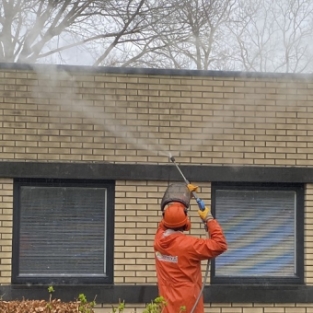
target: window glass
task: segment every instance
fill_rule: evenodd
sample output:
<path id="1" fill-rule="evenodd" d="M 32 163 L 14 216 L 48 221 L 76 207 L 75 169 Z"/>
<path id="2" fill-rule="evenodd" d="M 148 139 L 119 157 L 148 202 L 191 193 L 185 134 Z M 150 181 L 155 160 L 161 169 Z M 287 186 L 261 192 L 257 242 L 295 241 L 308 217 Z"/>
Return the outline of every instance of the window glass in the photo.
<path id="1" fill-rule="evenodd" d="M 91 186 L 65 184 L 33 185 L 26 184 L 19 187 L 19 226 L 16 232 L 18 236 L 18 259 L 16 267 L 16 276 L 20 278 L 33 278 L 37 279 L 41 277 L 64 278 L 60 280 L 71 282 L 71 278 L 75 278 L 75 282 L 80 278 L 107 278 L 110 273 L 111 268 L 107 262 L 108 258 L 113 258 L 107 243 L 109 226 L 108 219 L 108 190 L 105 186 L 89 185 Z"/>
<path id="2" fill-rule="evenodd" d="M 215 206 L 215 215 L 222 226 L 228 243 L 228 250 L 215 260 L 214 273 L 215 278 L 257 278 L 299 279 L 299 267 L 302 263 L 301 259 L 296 256 L 302 250 L 303 242 L 300 235 L 297 235 L 297 208 L 299 193 L 294 189 L 249 187 L 241 186 L 228 188 L 225 186 L 221 188 L 216 188 L 214 192 Z"/>

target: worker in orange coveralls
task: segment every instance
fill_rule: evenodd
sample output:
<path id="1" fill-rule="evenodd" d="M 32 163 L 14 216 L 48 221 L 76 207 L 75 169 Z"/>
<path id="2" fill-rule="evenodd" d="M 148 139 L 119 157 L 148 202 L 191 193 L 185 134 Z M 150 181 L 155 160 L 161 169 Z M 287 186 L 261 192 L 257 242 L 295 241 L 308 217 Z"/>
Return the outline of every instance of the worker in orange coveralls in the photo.
<path id="1" fill-rule="evenodd" d="M 206 207 L 203 201 L 198 198 L 197 201 L 199 207 L 198 214 L 207 227 L 209 236 L 205 239 L 192 236 L 187 236 L 182 232 L 190 230 L 191 224 L 187 214 L 186 202 L 182 201 L 175 201 L 167 203 L 163 210 L 163 218 L 159 224 L 154 242 L 154 246 L 159 295 L 165 299 L 166 305 L 162 313 L 178 313 L 183 306 L 186 313 L 204 313 L 203 297 L 200 293 L 202 288 L 201 261 L 216 257 L 227 250 L 227 244 L 221 227 L 217 221 L 213 218 L 210 208 Z M 188 183 L 188 187 L 191 193 L 198 187 Z"/>

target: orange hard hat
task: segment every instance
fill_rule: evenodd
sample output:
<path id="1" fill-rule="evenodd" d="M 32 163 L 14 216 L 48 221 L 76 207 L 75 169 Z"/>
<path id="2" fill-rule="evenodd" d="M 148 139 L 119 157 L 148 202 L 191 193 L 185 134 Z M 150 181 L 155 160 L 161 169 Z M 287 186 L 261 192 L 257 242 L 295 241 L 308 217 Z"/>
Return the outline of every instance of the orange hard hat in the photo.
<path id="1" fill-rule="evenodd" d="M 181 203 L 177 202 L 173 202 L 168 205 L 168 207 L 164 210 L 163 217 L 163 224 L 168 228 L 174 229 L 178 228 L 183 227 L 185 226 L 185 230 L 190 230 L 191 225 L 189 219 L 187 215 L 187 210 L 185 206 Z"/>

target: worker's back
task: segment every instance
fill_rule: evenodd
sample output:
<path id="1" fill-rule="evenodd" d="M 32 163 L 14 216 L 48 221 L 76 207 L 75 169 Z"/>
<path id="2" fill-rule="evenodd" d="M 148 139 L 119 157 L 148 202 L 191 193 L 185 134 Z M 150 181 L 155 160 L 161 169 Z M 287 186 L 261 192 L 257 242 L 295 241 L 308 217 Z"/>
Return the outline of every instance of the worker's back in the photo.
<path id="1" fill-rule="evenodd" d="M 167 231 L 159 231 L 155 239 L 154 250 L 155 248 L 156 265 L 159 287 L 159 294 L 165 298 L 167 305 L 163 313 L 178 313 L 183 306 L 186 307 L 186 312 L 190 312 L 200 292 L 202 280 L 201 277 L 201 262 L 190 257 L 188 251 L 188 246 L 192 245 L 194 238 L 185 235 L 181 232 L 177 231 L 165 230 Z M 195 312 L 203 313 L 203 305 L 201 300 Z"/>
<path id="2" fill-rule="evenodd" d="M 167 302 L 167 308 L 163 313 L 179 313 L 182 306 L 186 307 L 186 313 L 190 313 L 201 291 L 202 282 L 201 271 L 201 260 L 209 259 L 218 255 L 225 251 L 227 246 L 222 230 L 216 220 L 209 221 L 212 239 L 203 239 L 185 235 L 183 232 L 166 229 L 161 222 L 155 237 L 154 245 L 159 292 L 159 295 L 164 297 Z M 203 303 L 202 297 L 193 313 L 204 313 Z"/>

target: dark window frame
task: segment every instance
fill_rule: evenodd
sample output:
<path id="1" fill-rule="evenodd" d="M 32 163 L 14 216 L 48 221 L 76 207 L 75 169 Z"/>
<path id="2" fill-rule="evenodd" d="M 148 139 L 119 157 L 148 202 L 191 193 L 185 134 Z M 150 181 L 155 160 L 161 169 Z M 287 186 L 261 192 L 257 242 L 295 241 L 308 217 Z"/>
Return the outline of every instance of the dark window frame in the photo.
<path id="1" fill-rule="evenodd" d="M 14 178 L 13 195 L 13 227 L 12 250 L 12 274 L 11 283 L 16 285 L 31 284 L 67 285 L 78 284 L 112 284 L 114 281 L 114 211 L 115 186 L 115 182 L 110 180 L 69 179 L 51 179 L 21 178 L 23 179 Z M 107 210 L 106 214 L 107 218 L 106 249 L 106 263 L 107 275 L 100 277 L 78 277 L 74 276 L 66 277 L 61 276 L 53 277 L 48 276 L 32 277 L 23 277 L 19 276 L 19 242 L 20 234 L 19 230 L 20 220 L 20 211 L 21 203 L 20 194 L 22 186 L 55 187 L 99 187 L 107 189 Z"/>
<path id="2" fill-rule="evenodd" d="M 233 285 L 237 284 L 270 285 L 280 285 L 297 284 L 304 285 L 304 188 L 304 184 L 293 183 L 252 183 L 220 182 L 212 182 L 211 187 L 211 197 L 212 213 L 218 219 L 218 212 L 216 212 L 216 190 L 227 190 L 231 189 L 236 190 L 240 188 L 264 190 L 291 190 L 295 192 L 297 196 L 296 205 L 296 229 L 295 233 L 296 237 L 296 277 L 292 278 L 264 277 L 242 277 L 238 276 L 226 277 L 219 277 L 215 276 L 215 261 L 213 258 L 211 265 L 211 284 L 222 284 Z"/>

